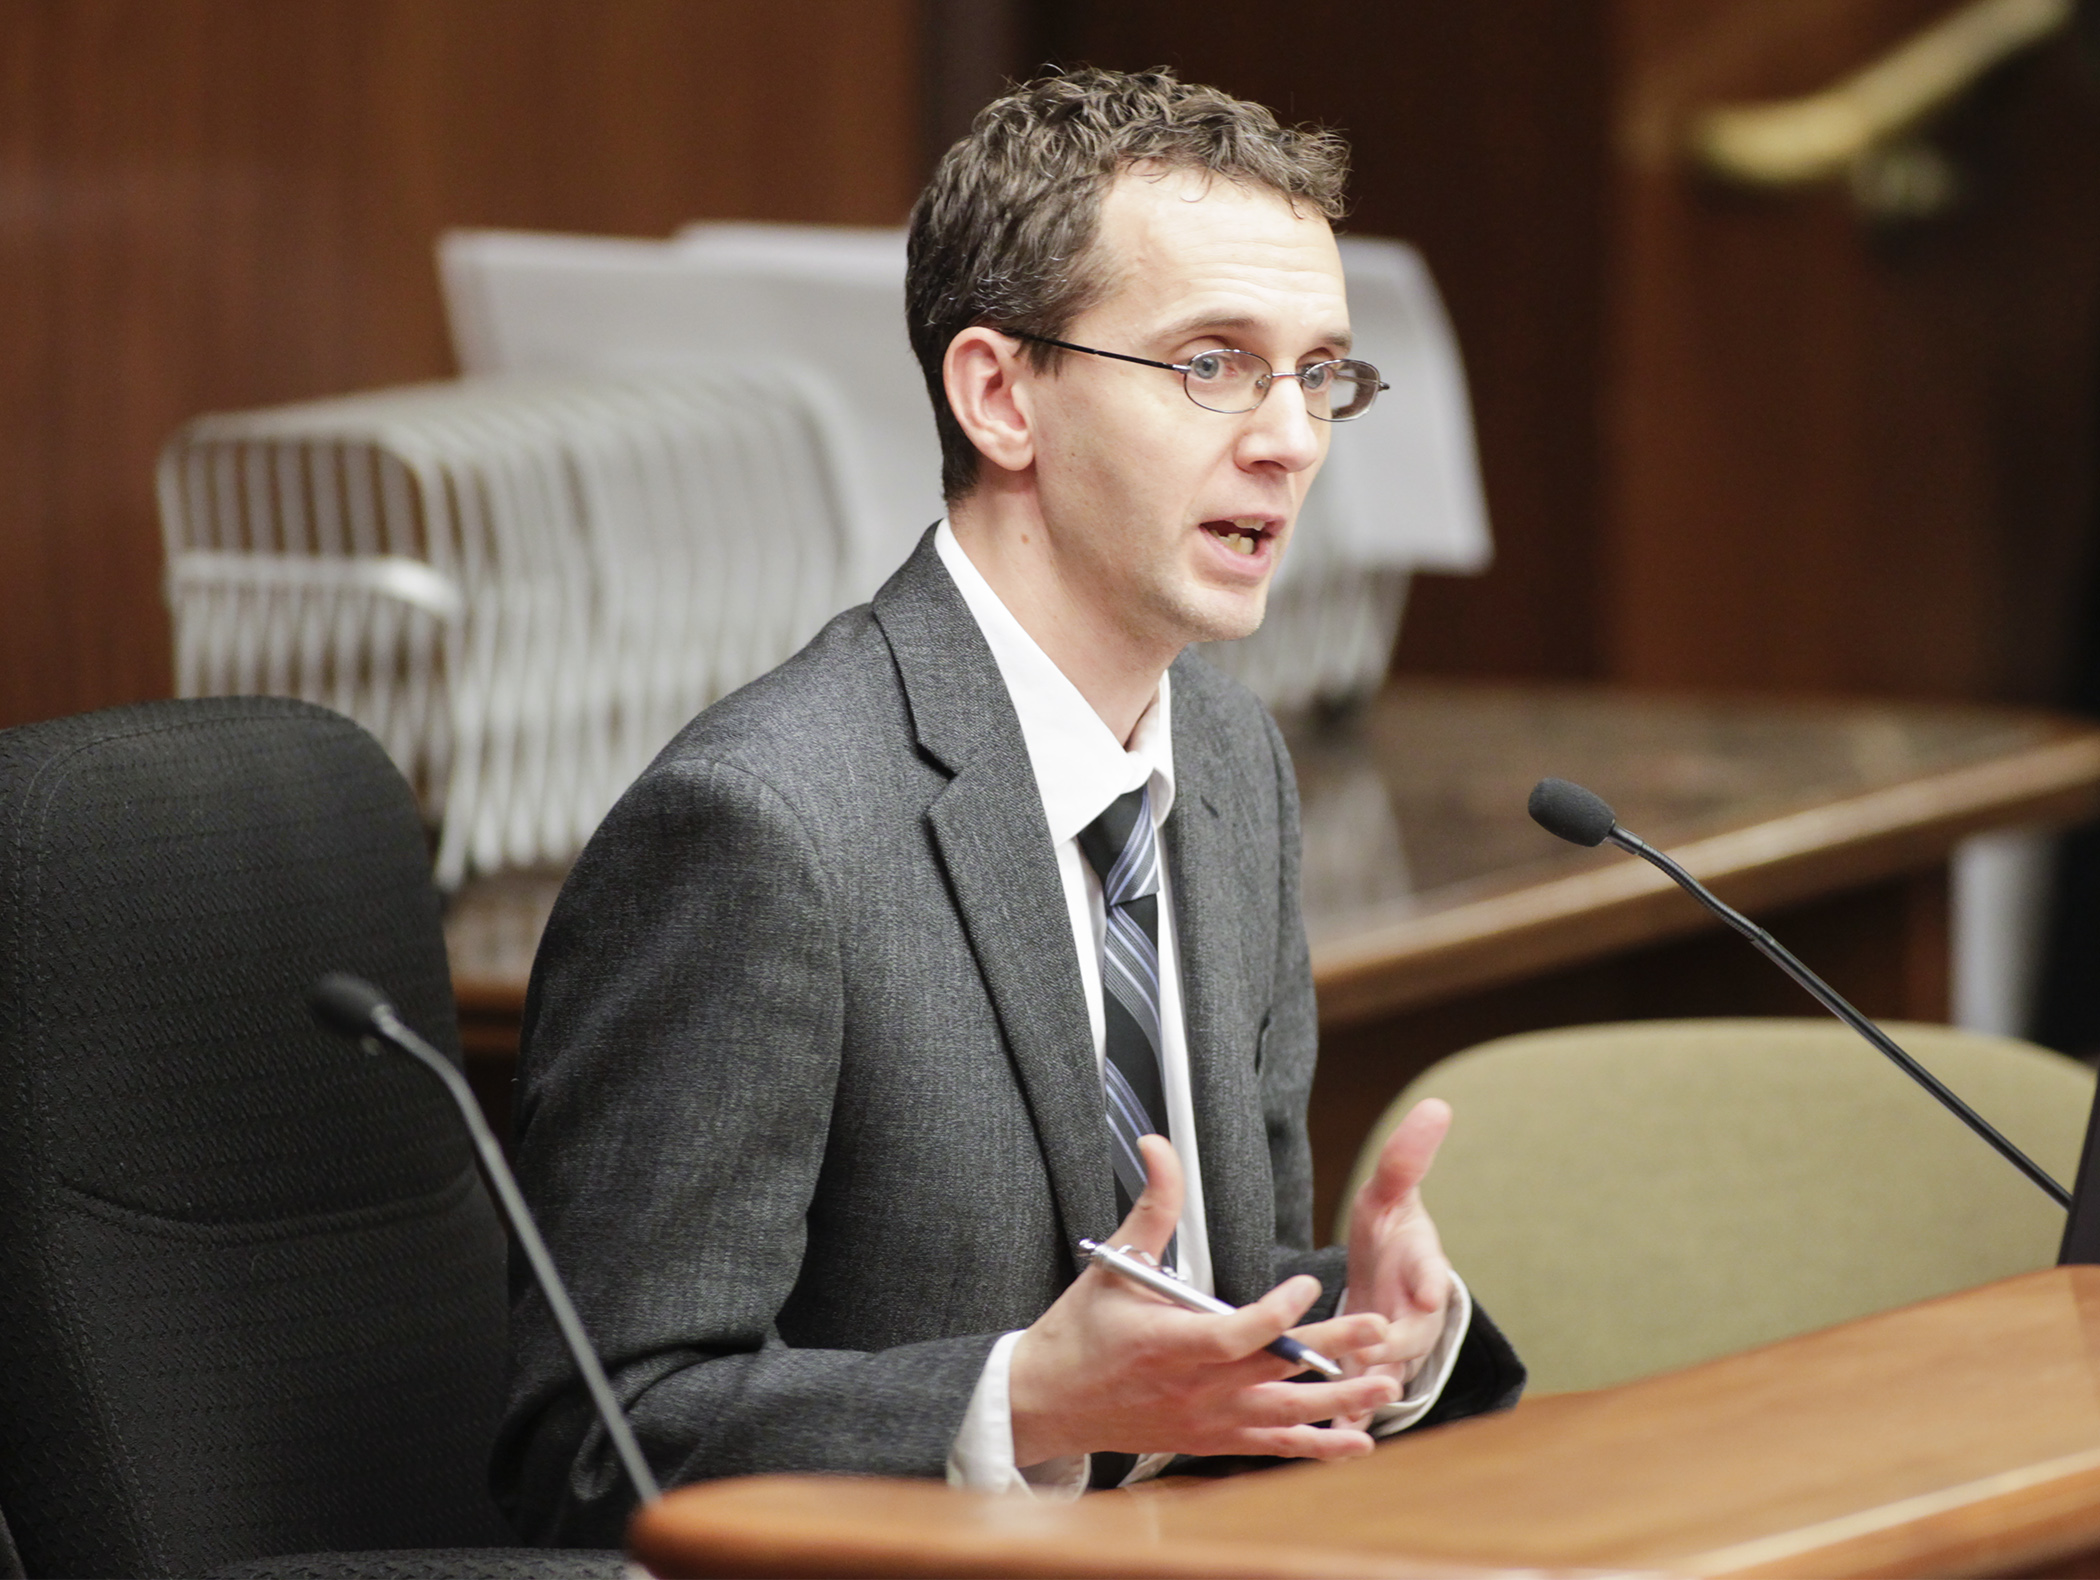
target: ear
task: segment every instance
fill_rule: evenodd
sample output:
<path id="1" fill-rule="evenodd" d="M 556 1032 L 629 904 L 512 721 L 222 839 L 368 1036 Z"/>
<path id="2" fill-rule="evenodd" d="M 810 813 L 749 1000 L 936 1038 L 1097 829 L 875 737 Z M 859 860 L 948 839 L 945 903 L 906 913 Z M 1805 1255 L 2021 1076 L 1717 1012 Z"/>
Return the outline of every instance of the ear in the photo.
<path id="1" fill-rule="evenodd" d="M 987 462 L 1007 472 L 1022 472 L 1034 463 L 1035 440 L 1028 384 L 1034 374 L 1021 357 L 1019 343 L 985 326 L 973 326 L 960 332 L 951 342 L 944 357 L 943 378 L 950 409 L 964 433 Z"/>

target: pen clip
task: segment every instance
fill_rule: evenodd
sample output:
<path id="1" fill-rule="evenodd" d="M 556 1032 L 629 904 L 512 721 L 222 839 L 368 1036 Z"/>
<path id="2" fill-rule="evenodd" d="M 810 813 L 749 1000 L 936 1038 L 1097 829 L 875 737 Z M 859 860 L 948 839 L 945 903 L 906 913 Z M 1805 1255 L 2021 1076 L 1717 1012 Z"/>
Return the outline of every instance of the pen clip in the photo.
<path id="1" fill-rule="evenodd" d="M 1152 1270 L 1181 1283 L 1189 1282 L 1177 1268 L 1160 1260 L 1157 1256 L 1134 1245 L 1126 1244 L 1112 1248 L 1120 1253 L 1138 1261 Z"/>
<path id="2" fill-rule="evenodd" d="M 1155 1274 L 1193 1288 L 1193 1284 L 1173 1266 L 1165 1263 L 1152 1253 L 1132 1244 L 1112 1246 L 1083 1237 L 1078 1242 L 1080 1250 L 1093 1260 L 1112 1266 L 1116 1258 L 1125 1258 Z"/>

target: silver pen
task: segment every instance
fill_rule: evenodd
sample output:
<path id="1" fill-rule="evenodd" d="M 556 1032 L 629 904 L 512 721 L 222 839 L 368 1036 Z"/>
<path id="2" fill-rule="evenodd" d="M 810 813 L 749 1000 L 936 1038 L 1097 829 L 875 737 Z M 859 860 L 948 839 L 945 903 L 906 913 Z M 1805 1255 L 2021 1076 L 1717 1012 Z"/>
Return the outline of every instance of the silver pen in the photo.
<path id="1" fill-rule="evenodd" d="M 1115 1248 L 1083 1237 L 1078 1244 L 1093 1262 L 1189 1310 L 1214 1315 L 1232 1314 L 1238 1308 L 1203 1292 L 1171 1272 L 1139 1258 L 1127 1248 Z M 1288 1336 L 1280 1336 L 1265 1347 L 1273 1354 L 1334 1380 L 1344 1377 L 1340 1364 Z"/>

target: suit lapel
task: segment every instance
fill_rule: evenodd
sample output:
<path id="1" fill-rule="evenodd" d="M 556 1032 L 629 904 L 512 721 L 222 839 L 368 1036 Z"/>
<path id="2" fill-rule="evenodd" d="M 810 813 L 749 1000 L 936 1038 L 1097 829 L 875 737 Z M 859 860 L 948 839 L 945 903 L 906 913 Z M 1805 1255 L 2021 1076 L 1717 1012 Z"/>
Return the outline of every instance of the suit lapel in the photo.
<path id="1" fill-rule="evenodd" d="M 1103 1102 L 1063 890 L 1019 720 L 980 630 L 935 552 L 930 531 L 910 558 L 877 595 L 872 606 L 897 664 L 920 747 L 954 776 L 929 809 L 928 820 L 960 917 L 1010 1050 L 1045 1159 L 1070 1254 L 1079 1235 L 1106 1236 L 1117 1224 Z"/>
<path id="2" fill-rule="evenodd" d="M 1252 990 L 1268 978 L 1270 963 L 1249 957 L 1246 895 L 1258 892 L 1259 874 L 1241 871 L 1260 842 L 1235 814 L 1246 775 L 1221 757 L 1217 744 L 1224 732 L 1207 726 L 1197 687 L 1177 685 L 1174 695 L 1175 804 L 1162 832 L 1172 883 L 1188 1052 L 1215 1284 L 1221 1297 L 1241 1305 L 1264 1294 L 1272 1279 L 1275 1201 L 1254 1056 L 1259 1020 Z"/>

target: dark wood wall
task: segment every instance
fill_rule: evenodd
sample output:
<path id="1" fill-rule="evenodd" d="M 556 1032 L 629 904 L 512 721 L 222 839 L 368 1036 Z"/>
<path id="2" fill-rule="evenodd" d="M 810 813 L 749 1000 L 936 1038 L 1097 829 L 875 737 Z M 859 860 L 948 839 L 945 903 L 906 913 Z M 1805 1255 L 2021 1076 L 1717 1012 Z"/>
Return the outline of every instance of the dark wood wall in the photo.
<path id="1" fill-rule="evenodd" d="M 920 8 L 915 0 L 12 0 L 0 12 L 0 726 L 168 692 L 170 677 L 151 466 L 165 435 L 192 414 L 448 374 L 451 367 L 432 259 L 432 239 L 447 225 L 502 225 L 655 234 L 703 216 L 896 224 L 906 212 L 921 172 Z"/>
<path id="2" fill-rule="evenodd" d="M 1404 625 L 1401 666 L 1426 671 L 2019 698 L 2059 692 L 2093 537 L 2095 304 L 2100 301 L 2100 123 L 2091 71 L 2065 42 L 2006 70 L 1941 132 L 1971 190 L 1953 216 L 1894 235 L 1863 227 L 1841 190 L 1774 198 L 1723 192 L 1690 175 L 1676 149 L 1686 115 L 1706 101 L 1805 91 L 1855 67 L 1954 0 L 1490 0 L 1475 3 L 1212 0 L 84 0 L 0 5 L 0 725 L 166 691 L 169 674 L 150 463 L 165 434 L 192 414 L 449 372 L 430 246 L 447 224 L 500 224 L 650 234 L 702 216 L 892 223 L 904 214 L 927 157 L 1000 77 L 1050 59 L 1179 69 L 1348 131 L 1357 145 L 1356 227 L 1416 240 L 1436 269 L 1468 357 L 1499 558 L 1484 578 L 1423 578 Z"/>
<path id="3" fill-rule="evenodd" d="M 1496 569 L 1486 578 L 1424 578 L 1415 588 L 1403 628 L 1403 661 L 1418 670 L 1581 676 L 1603 668 L 1598 389 L 1607 291 L 1609 31 L 1600 5 L 1551 0 L 1378 4 L 1318 0 L 1282 7 L 1256 0 L 1050 0 L 1041 11 L 1040 44 L 1052 59 L 1130 69 L 1159 64 L 1271 105 L 1286 119 L 1320 121 L 1343 129 L 1355 145 L 1352 230 L 1409 239 L 1425 252 L 1450 309 L 1468 362 L 1497 546 Z"/>
<path id="4" fill-rule="evenodd" d="M 2094 524 L 2096 309 L 2100 309 L 2100 97 L 2091 65 L 2068 37 L 2002 71 L 1933 133 L 1967 192 L 1947 218 L 1888 231 L 1864 227 L 1843 189 L 1776 198 L 1724 191 L 1687 177 L 1672 136 L 1700 102 L 1807 93 L 1853 69 L 1952 5 L 1940 0 L 1621 0 L 1616 94 L 1620 149 L 1614 216 L 1609 429 L 1608 668 L 1628 679 L 2050 701 L 2063 694 Z"/>
<path id="5" fill-rule="evenodd" d="M 1864 226 L 1841 188 L 1773 198 L 1724 191 L 1690 173 L 1681 150 L 1686 120 L 1701 104 L 1814 91 L 1862 65 L 1957 0 L 1490 0 L 1464 5 L 1339 0 L 1044 0 L 1039 44 L 1056 59 L 1130 68 L 1159 63 L 1347 131 L 1357 148 L 1355 228 L 1413 239 L 1426 253 L 1449 303 L 1468 362 L 1498 556 L 1479 580 L 1422 579 L 1403 627 L 1400 667 L 1427 671 L 1611 677 L 1653 683 L 2026 699 L 2061 693 L 2094 529 L 2096 305 L 2100 305 L 2100 119 L 2091 67 L 2067 38 L 2001 73 L 1936 134 L 1963 174 L 1969 197 L 1949 216 L 1896 234 Z"/>

